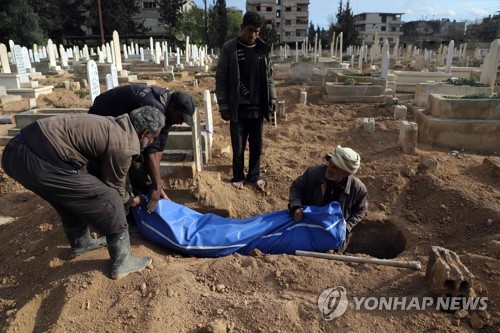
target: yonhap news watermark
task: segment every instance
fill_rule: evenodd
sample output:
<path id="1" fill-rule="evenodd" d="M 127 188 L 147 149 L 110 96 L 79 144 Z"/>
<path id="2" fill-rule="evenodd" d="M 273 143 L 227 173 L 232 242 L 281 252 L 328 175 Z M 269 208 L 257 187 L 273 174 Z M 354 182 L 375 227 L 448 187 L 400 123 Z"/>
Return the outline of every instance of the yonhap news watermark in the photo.
<path id="1" fill-rule="evenodd" d="M 433 297 L 383 296 L 377 297 L 371 296 L 367 297 L 363 296 L 357 296 L 349 297 L 347 290 L 341 286 L 329 288 L 324 290 L 318 298 L 318 307 L 322 315 L 325 320 L 332 320 L 343 315 L 349 308 L 357 311 L 361 310 L 372 311 L 380 310 L 391 311 L 422 311 L 434 309 L 441 311 L 457 311 L 462 309 L 470 311 L 477 310 L 486 310 L 488 297 Z"/>

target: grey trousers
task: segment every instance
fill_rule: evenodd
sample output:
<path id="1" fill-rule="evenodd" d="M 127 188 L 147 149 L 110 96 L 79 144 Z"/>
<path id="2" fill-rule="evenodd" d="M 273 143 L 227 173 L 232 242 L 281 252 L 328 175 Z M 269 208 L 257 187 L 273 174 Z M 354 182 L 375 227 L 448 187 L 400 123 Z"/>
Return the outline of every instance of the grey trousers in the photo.
<path id="1" fill-rule="evenodd" d="M 106 185 L 96 177 L 82 170 L 66 169 L 55 166 L 41 159 L 25 142 L 22 135 L 18 135 L 7 144 L 2 155 L 2 167 L 7 174 L 25 187 L 49 202 L 59 214 L 64 228 L 69 229 L 76 229 L 87 225 L 91 225 L 95 229 L 103 236 L 110 234 L 120 233 L 126 230 L 128 226 L 126 220 L 124 206 L 117 190 Z"/>

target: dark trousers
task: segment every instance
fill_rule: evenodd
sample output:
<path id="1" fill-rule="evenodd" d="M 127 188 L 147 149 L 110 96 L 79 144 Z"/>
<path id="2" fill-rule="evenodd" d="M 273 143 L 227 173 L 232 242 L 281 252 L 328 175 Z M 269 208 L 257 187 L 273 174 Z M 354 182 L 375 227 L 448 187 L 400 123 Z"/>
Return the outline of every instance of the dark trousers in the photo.
<path id="1" fill-rule="evenodd" d="M 244 152 L 246 147 L 247 139 L 249 144 L 249 162 L 248 173 L 246 179 L 251 182 L 257 182 L 260 178 L 260 162 L 263 144 L 263 117 L 257 118 L 239 118 L 237 122 L 230 122 L 230 130 L 233 155 L 232 167 L 233 169 L 233 182 L 245 180 L 244 169 Z"/>
<path id="2" fill-rule="evenodd" d="M 11 140 L 4 150 L 2 157 L 2 167 L 7 174 L 25 187 L 49 202 L 59 214 L 64 228 L 69 229 L 77 229 L 89 224 L 102 235 L 120 233 L 127 229 L 124 206 L 122 201 L 117 191 L 106 185 L 96 177 L 81 170 L 59 168 L 43 160 L 18 136 Z"/>

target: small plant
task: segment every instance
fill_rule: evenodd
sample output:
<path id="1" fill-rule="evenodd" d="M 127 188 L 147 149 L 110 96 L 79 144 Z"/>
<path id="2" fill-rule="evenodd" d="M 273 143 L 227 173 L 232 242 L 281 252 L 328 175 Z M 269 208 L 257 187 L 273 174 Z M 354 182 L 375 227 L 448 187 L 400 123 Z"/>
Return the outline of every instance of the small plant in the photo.
<path id="1" fill-rule="evenodd" d="M 355 72 L 343 71 L 342 74 L 346 76 L 360 77 L 371 76 L 371 73 L 359 73 Z"/>
<path id="2" fill-rule="evenodd" d="M 88 91 L 84 90 L 79 90 L 75 91 L 75 94 L 81 99 L 82 99 L 89 95 Z"/>
<path id="3" fill-rule="evenodd" d="M 477 94 L 463 95 L 465 96 L 453 95 L 444 95 L 443 97 L 447 99 L 500 99 L 500 95 L 499 93 L 492 95 L 491 96 L 484 93 L 475 93 Z"/>
<path id="4" fill-rule="evenodd" d="M 65 104 L 61 102 L 53 102 L 52 105 L 54 108 L 71 108 L 72 104 L 68 103 L 70 104 Z"/>
<path id="5" fill-rule="evenodd" d="M 356 80 L 353 78 L 346 78 L 345 82 L 344 80 L 344 85 L 352 85 L 350 86 L 356 85 Z"/>
<path id="6" fill-rule="evenodd" d="M 484 86 L 483 84 L 479 83 L 472 79 L 460 78 L 449 78 L 449 79 L 442 81 L 445 83 L 454 85 L 459 86 L 467 85 L 468 86 Z"/>

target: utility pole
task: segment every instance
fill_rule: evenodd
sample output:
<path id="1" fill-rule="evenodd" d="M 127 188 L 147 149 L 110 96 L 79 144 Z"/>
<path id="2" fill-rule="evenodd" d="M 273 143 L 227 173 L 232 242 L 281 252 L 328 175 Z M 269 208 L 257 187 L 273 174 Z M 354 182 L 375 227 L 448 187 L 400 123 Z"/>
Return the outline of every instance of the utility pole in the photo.
<path id="1" fill-rule="evenodd" d="M 104 37 L 103 24 L 102 15 L 101 4 L 101 0 L 98 0 L 98 9 L 99 23 L 100 29 L 101 41 L 101 45 L 104 45 L 105 42 Z"/>
<path id="2" fill-rule="evenodd" d="M 202 0 L 204 1 L 205 11 L 205 42 L 207 46 L 208 44 L 208 19 L 207 4 L 207 0 Z"/>

